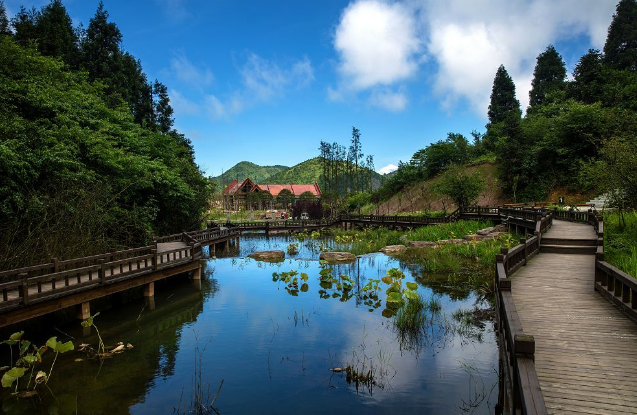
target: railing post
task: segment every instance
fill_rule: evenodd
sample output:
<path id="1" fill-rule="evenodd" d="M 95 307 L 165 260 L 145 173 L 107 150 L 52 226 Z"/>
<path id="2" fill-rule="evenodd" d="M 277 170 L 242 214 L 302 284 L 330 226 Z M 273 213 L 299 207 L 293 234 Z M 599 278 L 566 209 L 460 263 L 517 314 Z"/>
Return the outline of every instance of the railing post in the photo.
<path id="1" fill-rule="evenodd" d="M 55 273 L 60 271 L 59 266 L 59 259 L 57 258 L 52 258 L 51 260 L 53 264 L 53 272 Z"/>
<path id="2" fill-rule="evenodd" d="M 152 257 L 151 259 L 152 263 L 152 267 L 153 271 L 156 271 L 158 267 L 157 260 L 157 249 L 151 249 L 151 253 Z"/>
<path id="3" fill-rule="evenodd" d="M 104 284 L 105 280 L 105 268 L 104 263 L 105 263 L 104 259 L 99 259 L 97 262 L 100 267 L 98 270 L 98 279 L 100 284 Z"/>
<path id="4" fill-rule="evenodd" d="M 526 238 L 521 238 L 520 240 L 520 244 L 524 246 L 524 248 L 523 252 L 524 254 L 523 263 L 524 267 L 527 263 L 528 253 L 528 247 Z"/>
<path id="5" fill-rule="evenodd" d="M 27 305 L 29 301 L 28 284 L 27 277 L 28 279 L 28 274 L 26 273 L 22 273 L 18 276 L 21 281 L 22 281 L 22 285 L 19 288 L 19 294 L 21 298 L 22 296 L 22 304 Z"/>

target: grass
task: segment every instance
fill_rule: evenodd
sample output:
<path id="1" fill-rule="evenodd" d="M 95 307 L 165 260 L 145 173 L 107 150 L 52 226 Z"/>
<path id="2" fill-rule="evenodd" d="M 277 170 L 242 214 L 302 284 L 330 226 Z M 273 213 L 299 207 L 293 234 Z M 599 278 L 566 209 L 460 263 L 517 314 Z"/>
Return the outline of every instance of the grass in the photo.
<path id="1" fill-rule="evenodd" d="M 606 213 L 604 216 L 604 241 L 605 257 L 606 261 L 632 276 L 637 278 L 637 211 L 624 212 L 624 221 L 622 221 L 619 213 L 615 212 Z"/>

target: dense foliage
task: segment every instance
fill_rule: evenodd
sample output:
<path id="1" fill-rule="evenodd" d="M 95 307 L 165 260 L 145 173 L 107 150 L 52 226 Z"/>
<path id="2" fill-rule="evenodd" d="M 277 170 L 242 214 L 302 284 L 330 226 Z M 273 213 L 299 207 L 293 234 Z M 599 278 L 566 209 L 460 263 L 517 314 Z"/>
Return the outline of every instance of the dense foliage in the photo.
<path id="1" fill-rule="evenodd" d="M 505 193 L 517 201 L 545 199 L 550 190 L 559 187 L 579 192 L 601 193 L 610 192 L 620 196 L 625 207 L 637 207 L 633 172 L 637 170 L 633 155 L 637 152 L 637 27 L 637 0 L 620 0 L 611 23 L 603 53 L 597 50 L 589 50 L 577 63 L 571 81 L 565 81 L 566 70 L 563 59 L 551 44 L 538 56 L 530 93 L 530 105 L 524 118 L 515 94 L 515 85 L 504 67 L 500 66 L 495 75 L 488 112 L 488 122 L 484 136 L 474 132 L 474 141 L 471 145 L 461 135 L 450 133 L 446 140 L 436 142 L 416 152 L 410 161 L 399 165 L 399 169 L 375 195 L 375 200 L 384 200 L 407 186 L 438 174 L 453 165 L 475 163 L 482 159 L 496 159 L 499 167 L 500 182 Z"/>
<path id="2" fill-rule="evenodd" d="M 53 1 L 39 12 L 22 10 L 13 22 L 14 34 L 0 35 L 0 270 L 45 261 L 51 257 L 70 258 L 149 242 L 153 233 L 164 234 L 198 226 L 203 212 L 208 204 L 209 183 L 194 162 L 192 147 L 188 139 L 174 130 L 156 124 L 140 122 L 133 106 L 112 90 L 105 80 L 72 68 L 82 62 L 72 64 L 65 60 L 66 46 L 76 38 L 69 37 L 68 27 L 70 21 L 59 1 Z M 162 124 L 171 123 L 168 101 L 163 100 L 163 115 L 151 109 L 149 119 L 160 119 L 157 115 L 168 116 Z M 108 65 L 115 75 L 126 77 L 126 72 Z M 32 24 L 31 30 L 23 29 L 27 23 Z M 26 33 L 37 38 L 32 43 Z M 77 50 L 70 55 L 77 57 Z"/>

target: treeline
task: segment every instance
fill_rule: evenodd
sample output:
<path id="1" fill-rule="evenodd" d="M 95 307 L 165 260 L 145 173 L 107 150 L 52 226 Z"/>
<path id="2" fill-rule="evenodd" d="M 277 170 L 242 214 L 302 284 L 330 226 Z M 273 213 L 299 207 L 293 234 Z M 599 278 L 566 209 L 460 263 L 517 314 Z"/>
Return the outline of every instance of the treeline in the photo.
<path id="1" fill-rule="evenodd" d="M 189 140 L 172 128 L 173 118 L 165 86 L 155 80 L 152 85 L 147 81 L 140 64 L 134 57 L 121 49 L 122 36 L 116 25 L 108 20 L 108 14 L 101 2 L 86 31 L 74 28 L 61 2 L 54 0 L 38 11 L 22 9 L 14 19 L 7 19 L 4 4 L 0 3 L 0 270 L 46 261 L 52 257 L 69 258 L 149 243 L 153 234 L 167 234 L 198 226 L 209 201 L 209 183 L 195 163 L 193 149 Z"/>
<path id="2" fill-rule="evenodd" d="M 488 112 L 488 122 L 484 136 L 474 132 L 472 144 L 458 134 L 449 134 L 447 139 L 433 144 L 415 154 L 408 163 L 401 163 L 399 170 L 388 180 L 377 196 L 381 199 L 388 197 L 404 186 L 436 174 L 450 164 L 463 164 L 478 159 L 495 159 L 499 165 L 500 179 L 504 191 L 517 201 L 545 199 L 550 190 L 560 186 L 574 191 L 614 193 L 620 203 L 637 204 L 637 167 L 634 156 L 637 150 L 637 0 L 620 0 L 613 18 L 603 51 L 591 49 L 578 62 L 572 75 L 572 80 L 567 80 L 565 63 L 556 49 L 551 44 L 537 58 L 530 94 L 530 103 L 524 116 L 515 95 L 515 86 L 505 67 L 501 65 L 495 75 Z"/>
<path id="3" fill-rule="evenodd" d="M 374 163 L 374 159 L 373 155 L 364 155 L 360 138 L 360 131 L 353 126 L 351 142 L 349 148 L 336 142 L 331 144 L 321 140 L 319 149 L 320 153 L 319 158 L 321 162 L 322 171 L 320 185 L 324 195 L 331 195 L 342 197 L 351 193 L 362 192 L 372 192 L 373 188 Z"/>

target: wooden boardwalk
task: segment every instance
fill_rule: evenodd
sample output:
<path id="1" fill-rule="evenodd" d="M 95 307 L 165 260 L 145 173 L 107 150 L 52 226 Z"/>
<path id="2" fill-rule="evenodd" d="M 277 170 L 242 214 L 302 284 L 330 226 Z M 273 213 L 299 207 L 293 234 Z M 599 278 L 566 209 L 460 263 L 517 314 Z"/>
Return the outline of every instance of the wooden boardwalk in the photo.
<path id="1" fill-rule="evenodd" d="M 595 255 L 542 253 L 533 258 L 511 277 L 511 289 L 523 331 L 535 337 L 535 365 L 542 393 L 549 413 L 572 414 L 637 414 L 637 325 L 594 290 L 595 270 Z M 592 226 L 554 220 L 552 228 L 545 234 L 544 238 L 575 240 L 596 240 L 596 235 Z"/>

